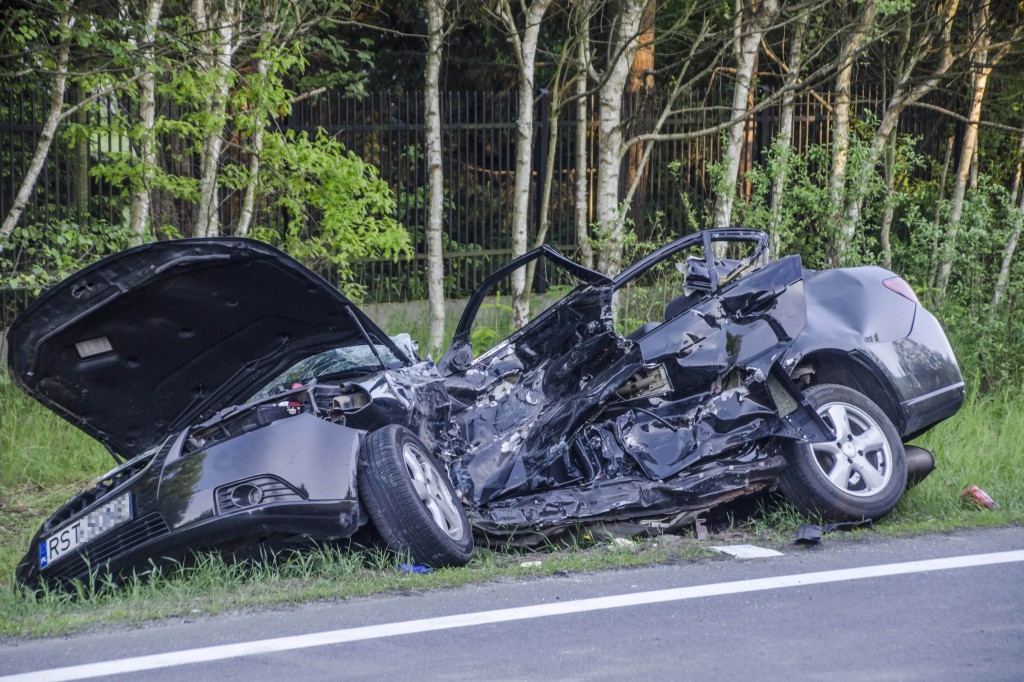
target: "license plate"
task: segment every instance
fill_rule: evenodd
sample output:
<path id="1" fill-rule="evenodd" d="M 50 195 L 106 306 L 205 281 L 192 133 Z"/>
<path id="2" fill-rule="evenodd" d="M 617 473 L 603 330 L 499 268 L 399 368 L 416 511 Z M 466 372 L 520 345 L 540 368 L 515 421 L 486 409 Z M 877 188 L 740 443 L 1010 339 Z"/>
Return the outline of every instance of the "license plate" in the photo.
<path id="1" fill-rule="evenodd" d="M 41 569 L 55 561 L 131 518 L 130 494 L 126 493 L 107 502 L 71 523 L 43 540 L 39 546 L 39 564 Z"/>

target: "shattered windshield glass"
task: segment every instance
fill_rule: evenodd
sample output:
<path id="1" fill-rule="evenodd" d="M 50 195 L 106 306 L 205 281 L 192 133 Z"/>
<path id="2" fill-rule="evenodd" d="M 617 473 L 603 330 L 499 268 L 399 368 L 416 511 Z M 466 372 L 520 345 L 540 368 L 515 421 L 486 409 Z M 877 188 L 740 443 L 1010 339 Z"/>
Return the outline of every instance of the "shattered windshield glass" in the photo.
<path id="1" fill-rule="evenodd" d="M 253 402 L 277 393 L 283 387 L 290 387 L 297 383 L 304 384 L 315 378 L 331 377 L 361 373 L 367 374 L 383 370 L 401 362 L 387 346 L 377 343 L 372 350 L 368 344 L 357 344 L 330 349 L 301 360 L 280 374 L 246 402 Z M 416 358 L 416 344 L 406 332 L 390 338 L 401 351 L 411 358 Z M 382 365 L 382 359 L 386 366 Z"/>

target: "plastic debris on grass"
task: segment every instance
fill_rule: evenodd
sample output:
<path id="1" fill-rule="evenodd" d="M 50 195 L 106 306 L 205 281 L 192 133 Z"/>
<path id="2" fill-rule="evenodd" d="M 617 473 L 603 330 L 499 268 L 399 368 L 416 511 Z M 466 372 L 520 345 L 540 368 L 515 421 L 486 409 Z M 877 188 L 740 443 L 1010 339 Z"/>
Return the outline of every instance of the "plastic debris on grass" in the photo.
<path id="1" fill-rule="evenodd" d="M 779 556 L 783 556 L 783 553 L 770 549 L 747 544 L 737 544 L 739 545 L 717 546 L 710 547 L 712 550 L 730 555 L 738 559 L 744 560 Z"/>
<path id="2" fill-rule="evenodd" d="M 978 508 L 997 509 L 1000 505 L 989 495 L 984 491 L 975 485 L 970 485 L 961 492 L 961 497 L 966 503 Z"/>

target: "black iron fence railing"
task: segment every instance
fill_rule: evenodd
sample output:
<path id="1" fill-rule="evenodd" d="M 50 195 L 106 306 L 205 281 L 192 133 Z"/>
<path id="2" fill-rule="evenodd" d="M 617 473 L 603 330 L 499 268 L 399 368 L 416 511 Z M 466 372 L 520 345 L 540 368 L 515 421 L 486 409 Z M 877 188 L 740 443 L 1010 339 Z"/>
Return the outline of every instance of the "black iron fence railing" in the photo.
<path id="1" fill-rule="evenodd" d="M 450 297 L 464 296 L 509 256 L 516 139 L 516 96 L 510 93 L 450 92 L 443 95 L 442 122 L 445 185 L 446 288 Z M 331 92 L 299 103 L 280 127 L 312 131 L 323 129 L 376 168 L 396 195 L 396 218 L 412 235 L 414 254 L 398 261 L 361 262 L 354 268 L 370 302 L 399 301 L 425 297 L 425 243 L 427 171 L 425 156 L 425 114 L 421 92 L 382 93 L 353 97 Z M 75 137 L 61 133 L 55 141 L 20 225 L 44 226 L 48 248 L 60 249 L 62 232 L 90 225 L 120 225 L 127 222 L 129 201 L 125 189 L 111 184 L 93 171 L 113 153 L 132 153 L 129 139 L 106 128 L 105 132 Z M 647 165 L 637 168 L 638 155 L 626 154 L 619 196 L 625 196 L 626 183 L 640 173 L 640 182 L 628 214 L 639 238 L 666 237 L 683 233 L 712 191 L 707 165 L 720 159 L 720 136 L 655 142 Z M 596 180 L 597 138 L 593 106 L 587 138 L 587 167 L 576 168 L 576 104 L 554 111 L 548 94 L 542 91 L 537 98 L 530 215 L 531 242 L 540 222 L 538 198 L 549 153 L 555 156 L 547 242 L 570 253 L 575 247 L 576 211 L 585 211 L 588 224 L 596 220 L 593 200 L 587 206 L 575 206 L 574 185 L 578 173 L 586 173 L 591 198 Z M 7 213 L 28 166 L 40 135 L 47 94 L 34 92 L 23 98 L 8 92 L 0 97 L 0 216 Z M 703 129 L 727 117 L 725 87 L 715 86 L 683 103 L 682 112 L 668 120 L 662 131 L 669 134 Z M 798 152 L 829 141 L 829 105 L 821 95 L 806 92 L 797 99 L 793 143 Z M 919 153 L 941 160 L 950 123 L 931 110 L 913 108 L 902 116 L 900 132 L 917 136 Z M 740 173 L 760 162 L 778 127 L 779 109 L 769 108 L 750 117 Z M 181 235 L 190 236 L 197 205 L 156 190 L 152 194 L 153 224 L 173 226 Z M 196 178 L 200 161 L 182 140 L 166 134 L 160 137 L 160 163 L 166 172 Z M 627 135 L 650 131 L 660 111 L 659 96 L 639 95 L 626 103 Z M 0 272 L 0 328 L 5 328 L 29 299 L 27 291 L 5 288 L 11 273 Z M 220 220 L 227 230 L 239 218 L 241 191 L 220 190 Z M 858 113 L 881 111 L 884 93 L 869 85 L 855 94 Z M 90 110 L 72 122 L 99 130 L 118 105 L 112 100 L 105 110 Z M 257 212 L 255 222 L 269 226 L 280 225 L 282 216 L 264 208 Z M 223 164 L 244 163 L 241 150 L 229 144 Z M 170 117 L 178 114 L 170 103 L 161 103 L 160 111 Z M 552 126 L 559 130 L 557 145 L 547 148 Z M 32 267 L 30 255 L 13 265 L 18 268 Z M 741 176 L 740 192 L 750 191 Z"/>

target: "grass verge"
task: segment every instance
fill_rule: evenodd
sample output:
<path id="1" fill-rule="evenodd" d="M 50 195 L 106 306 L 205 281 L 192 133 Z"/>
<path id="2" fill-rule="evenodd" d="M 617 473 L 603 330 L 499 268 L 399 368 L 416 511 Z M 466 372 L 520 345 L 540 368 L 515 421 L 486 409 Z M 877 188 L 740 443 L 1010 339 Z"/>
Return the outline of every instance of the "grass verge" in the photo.
<path id="1" fill-rule="evenodd" d="M 570 545 L 552 546 L 538 553 L 479 549 L 469 566 L 421 575 L 400 572 L 401 558 L 376 549 L 353 551 L 332 545 L 270 561 L 231 565 L 211 556 L 190 567 L 132 580 L 118 589 L 106 584 L 83 585 L 74 593 L 47 593 L 37 600 L 13 583 L 13 570 L 39 523 L 82 485 L 113 464 L 102 447 L 38 405 L 7 382 L 0 380 L 0 637 L 66 634 L 99 625 L 135 625 L 157 618 L 191 618 L 240 609 L 262 608 L 399 591 L 433 589 L 487 581 L 695 560 L 710 555 L 706 543 L 687 537 L 666 537 L 620 545 L 593 541 L 582 535 Z M 906 535 L 968 527 L 1024 523 L 1024 390 L 1017 388 L 970 397 L 962 412 L 918 441 L 937 454 L 938 468 L 924 483 L 908 492 L 892 515 L 864 534 Z M 787 544 L 803 520 L 789 504 L 772 502 L 753 514 L 730 519 L 714 540 L 719 543 L 738 539 L 768 545 Z M 979 486 L 1001 504 L 997 510 L 980 510 L 962 503 L 959 492 L 970 483 Z"/>

